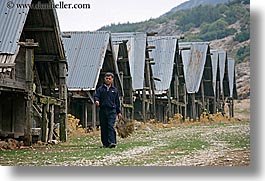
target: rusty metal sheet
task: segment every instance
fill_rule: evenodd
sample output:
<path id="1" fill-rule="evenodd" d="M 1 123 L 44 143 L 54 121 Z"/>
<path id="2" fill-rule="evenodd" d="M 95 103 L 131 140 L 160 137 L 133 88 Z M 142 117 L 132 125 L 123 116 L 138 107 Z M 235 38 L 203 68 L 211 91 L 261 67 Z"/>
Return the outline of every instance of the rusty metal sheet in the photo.
<path id="1" fill-rule="evenodd" d="M 154 37 L 148 37 L 148 45 L 155 46 L 155 50 L 154 48 L 150 53 L 150 58 L 154 58 L 155 63 L 156 64 L 152 65 L 153 76 L 160 79 L 160 81 L 155 80 L 155 87 L 157 91 L 164 91 L 169 89 L 170 87 L 171 82 L 173 74 L 174 62 L 176 53 L 176 49 L 178 41 L 178 39 L 174 36 L 156 36 Z"/>
<path id="2" fill-rule="evenodd" d="M 182 59 L 184 67 L 184 75 L 186 84 L 187 92 L 190 93 L 197 93 L 199 90 L 204 70 L 205 63 L 206 61 L 207 51 L 209 47 L 209 43 L 191 43 L 190 48 L 190 50 L 182 50 Z"/>

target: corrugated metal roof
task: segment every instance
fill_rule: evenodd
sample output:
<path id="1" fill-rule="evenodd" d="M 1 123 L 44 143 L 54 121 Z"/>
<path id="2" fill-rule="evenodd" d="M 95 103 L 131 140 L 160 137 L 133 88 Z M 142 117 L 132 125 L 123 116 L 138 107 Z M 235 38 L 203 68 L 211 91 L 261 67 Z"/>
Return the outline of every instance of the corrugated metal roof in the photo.
<path id="1" fill-rule="evenodd" d="M 190 49 L 188 50 L 181 50 L 181 54 L 184 67 L 184 75 L 186 84 L 187 92 L 190 93 L 197 93 L 199 90 L 204 70 L 204 66 L 206 61 L 207 51 L 209 47 L 209 43 L 201 42 L 191 42 L 193 43 L 189 43 Z M 179 47 L 182 49 L 184 44 L 180 43 Z M 185 46 L 188 44 L 186 42 Z"/>
<path id="2" fill-rule="evenodd" d="M 225 68 L 227 59 L 227 55 L 225 50 L 219 50 L 218 52 L 219 58 L 219 62 L 220 78 L 220 89 L 221 95 L 222 95 L 224 91 L 223 88 L 223 83 L 225 72 Z"/>
<path id="3" fill-rule="evenodd" d="M 114 58 L 117 62 L 118 59 L 119 49 L 119 44 L 115 44 L 113 45 L 112 43 L 112 49 Z"/>
<path id="4" fill-rule="evenodd" d="M 101 69 L 103 65 L 104 60 L 106 51 L 110 40 L 110 33 L 106 32 L 65 32 L 65 34 L 70 34 L 72 38 L 63 38 L 63 44 L 64 44 L 68 62 L 69 67 L 68 72 L 68 78 L 67 82 L 69 90 L 76 89 L 95 90 Z"/>
<path id="5" fill-rule="evenodd" d="M 111 34 L 111 38 L 113 42 L 120 42 L 123 40 L 128 40 L 127 45 L 129 60 L 130 67 L 133 85 L 133 90 L 143 89 L 144 79 L 145 58 L 146 42 L 146 34 L 144 33 L 138 32 L 135 32 L 131 33 L 113 33 Z"/>
<path id="6" fill-rule="evenodd" d="M 150 52 L 150 58 L 154 58 L 155 63 L 156 64 L 152 65 L 153 76 L 160 79 L 160 81 L 155 80 L 155 84 L 156 90 L 161 91 L 167 90 L 169 89 L 173 74 L 174 63 L 176 51 L 176 48 L 178 40 L 176 37 L 172 36 L 158 36 L 156 37 L 148 37 L 148 45 L 155 46 L 155 49 Z"/>
<path id="7" fill-rule="evenodd" d="M 229 57 L 228 58 L 228 69 L 229 85 L 229 94 L 232 99 L 233 95 L 234 87 L 235 81 L 234 83 L 235 77 L 235 60 L 233 58 Z"/>
<path id="8" fill-rule="evenodd" d="M 13 4 L 15 6 L 12 8 L 8 8 L 8 3 L 12 3 L 10 4 L 12 5 L 13 1 L 7 0 L 1 0 L 0 3 L 0 32 L 0 54 L 15 54 L 16 50 L 17 50 L 18 46 L 17 44 L 20 38 L 27 16 L 29 9 L 30 8 L 16 8 L 15 4 Z M 27 4 L 31 4 L 31 0 L 16 0 L 15 3 Z"/>
<path id="9" fill-rule="evenodd" d="M 216 50 L 211 50 L 211 55 L 212 71 L 212 79 L 213 87 L 214 95 L 216 95 L 216 84 L 217 78 L 218 62 L 218 51 Z"/>
<path id="10" fill-rule="evenodd" d="M 19 51 L 19 44 L 18 47 L 16 51 L 15 50 L 15 54 L 11 55 L 13 54 L 0 54 L 0 63 L 14 63 L 16 58 Z M 7 71 L 9 72 L 13 69 L 9 68 L 0 68 L 0 72 L 7 72 Z"/>

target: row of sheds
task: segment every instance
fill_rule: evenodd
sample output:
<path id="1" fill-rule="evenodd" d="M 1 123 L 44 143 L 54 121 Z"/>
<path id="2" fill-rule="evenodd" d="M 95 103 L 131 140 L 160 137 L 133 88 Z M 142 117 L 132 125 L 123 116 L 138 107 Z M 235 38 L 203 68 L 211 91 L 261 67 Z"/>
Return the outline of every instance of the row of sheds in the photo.
<path id="1" fill-rule="evenodd" d="M 141 32 L 127 33 L 93 32 L 60 32 L 58 20 L 55 9 L 35 9 L 17 8 L 7 9 L 8 0 L 1 0 L 0 13 L 1 22 L 0 27 L 0 136 L 24 137 L 26 144 L 31 144 L 34 128 L 41 128 L 41 137 L 43 141 L 51 140 L 55 123 L 60 123 L 60 138 L 63 142 L 67 139 L 66 130 L 67 113 L 71 113 L 81 120 L 81 124 L 85 127 L 95 128 L 99 125 L 98 110 L 93 101 L 93 96 L 97 87 L 103 83 L 103 77 L 106 72 L 113 72 L 115 76 L 114 83 L 119 90 L 123 115 L 128 119 L 135 119 L 145 121 L 149 119 L 165 122 L 176 113 L 182 114 L 184 118 L 189 117 L 195 119 L 204 110 L 213 113 L 224 110 L 225 105 L 228 101 L 230 116 L 233 116 L 233 100 L 236 96 L 234 60 L 227 57 L 226 51 L 210 50 L 209 43 L 179 43 L 179 36 L 155 36 Z M 36 0 L 19 0 L 20 3 L 30 4 L 40 2 Z M 53 0 L 41 0 L 42 3 L 51 3 Z"/>
<path id="2" fill-rule="evenodd" d="M 125 33 L 95 32 L 63 32 L 63 39 L 69 67 L 68 75 L 69 107 L 69 112 L 81 119 L 82 124 L 86 127 L 95 127 L 99 124 L 97 116 L 97 109 L 93 103 L 93 96 L 97 87 L 103 83 L 103 77 L 106 72 L 113 72 L 115 75 L 115 86 L 118 87 L 121 97 L 122 111 L 124 116 L 128 119 L 134 119 L 145 121 L 148 119 L 154 119 L 165 123 L 173 116 L 178 113 L 182 115 L 183 119 L 190 118 L 194 120 L 199 118 L 202 112 L 213 113 L 220 112 L 225 113 L 226 102 L 228 106 L 229 117 L 233 117 L 233 99 L 237 97 L 235 77 L 235 61 L 227 56 L 227 52 L 223 50 L 211 50 L 209 42 L 191 42 L 179 43 L 180 36 L 155 36 L 152 34 L 139 32 Z"/>

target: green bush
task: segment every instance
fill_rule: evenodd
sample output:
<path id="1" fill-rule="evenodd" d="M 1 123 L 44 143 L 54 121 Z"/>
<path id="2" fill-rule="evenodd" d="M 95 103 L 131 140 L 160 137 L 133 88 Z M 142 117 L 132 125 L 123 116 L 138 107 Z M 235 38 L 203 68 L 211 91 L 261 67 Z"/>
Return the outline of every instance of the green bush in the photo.
<path id="1" fill-rule="evenodd" d="M 242 62 L 243 61 L 248 57 L 250 57 L 250 46 L 248 46 L 250 45 L 239 48 L 239 50 L 237 52 L 237 57 L 236 61 L 238 62 Z"/>

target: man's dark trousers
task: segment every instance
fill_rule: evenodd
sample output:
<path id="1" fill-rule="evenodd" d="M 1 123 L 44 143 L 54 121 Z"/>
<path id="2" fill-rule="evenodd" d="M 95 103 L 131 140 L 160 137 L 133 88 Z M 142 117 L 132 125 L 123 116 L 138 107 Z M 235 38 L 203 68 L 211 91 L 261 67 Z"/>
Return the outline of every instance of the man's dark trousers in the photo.
<path id="1" fill-rule="evenodd" d="M 116 132 L 114 127 L 116 116 L 116 109 L 110 108 L 106 107 L 108 108 L 100 108 L 99 116 L 100 120 L 101 134 L 101 139 L 103 146 L 107 147 L 112 143 L 116 144 Z"/>

